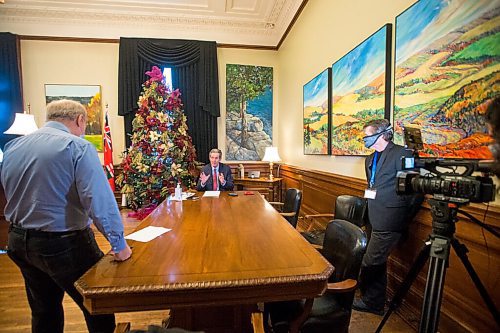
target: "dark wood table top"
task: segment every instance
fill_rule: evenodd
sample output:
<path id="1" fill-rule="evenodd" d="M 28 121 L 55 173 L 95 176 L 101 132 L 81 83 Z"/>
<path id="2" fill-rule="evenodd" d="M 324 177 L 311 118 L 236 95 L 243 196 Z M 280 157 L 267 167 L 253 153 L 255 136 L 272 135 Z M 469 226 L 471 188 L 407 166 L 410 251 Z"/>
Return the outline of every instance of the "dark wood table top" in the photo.
<path id="1" fill-rule="evenodd" d="M 138 226 L 137 230 L 150 226 L 159 226 L 173 229 L 147 243 L 128 241 L 133 248 L 133 255 L 129 260 L 119 263 L 113 261 L 111 255 L 107 255 L 79 279 L 75 285 L 84 298 L 85 305 L 91 313 L 107 313 L 184 307 L 241 304 L 315 297 L 324 292 L 328 278 L 333 271 L 333 267 L 282 217 L 256 191 L 254 195 L 245 195 L 241 191 L 237 197 L 230 197 L 227 192 L 222 192 L 219 198 L 202 197 L 203 193 L 199 193 L 200 200 L 165 201 Z"/>

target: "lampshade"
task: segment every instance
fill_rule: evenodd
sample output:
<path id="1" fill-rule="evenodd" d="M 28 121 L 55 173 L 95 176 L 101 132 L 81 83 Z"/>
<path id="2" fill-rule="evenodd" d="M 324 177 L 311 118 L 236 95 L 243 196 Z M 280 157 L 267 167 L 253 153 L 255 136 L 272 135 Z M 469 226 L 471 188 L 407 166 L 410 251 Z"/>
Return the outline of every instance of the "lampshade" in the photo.
<path id="1" fill-rule="evenodd" d="M 276 162 L 281 160 L 280 156 L 279 156 L 277 147 L 266 147 L 265 153 L 263 158 L 262 161 L 271 162 Z"/>
<path id="2" fill-rule="evenodd" d="M 8 130 L 4 132 L 4 134 L 25 135 L 29 134 L 37 130 L 38 128 L 35 122 L 34 115 L 22 113 L 16 113 L 14 122 Z"/>

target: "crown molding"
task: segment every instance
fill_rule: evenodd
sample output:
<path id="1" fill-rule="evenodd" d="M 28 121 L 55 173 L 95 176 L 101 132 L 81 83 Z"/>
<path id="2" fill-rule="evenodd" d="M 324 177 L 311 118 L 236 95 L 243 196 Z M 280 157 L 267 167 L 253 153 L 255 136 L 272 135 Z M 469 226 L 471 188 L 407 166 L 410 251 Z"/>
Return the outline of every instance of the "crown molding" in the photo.
<path id="1" fill-rule="evenodd" d="M 177 11 L 169 12 L 165 6 L 155 12 L 153 7 L 142 7 L 137 12 L 125 11 L 124 7 L 119 10 L 107 7 L 98 7 L 99 1 L 88 1 L 92 6 L 85 7 L 81 2 L 73 1 L 65 7 L 54 5 L 55 1 L 42 0 L 36 1 L 27 1 L 25 6 L 21 5 L 22 1 L 11 0 L 0 7 L 3 29 L 24 36 L 39 36 L 45 41 L 49 35 L 57 38 L 107 40 L 115 40 L 121 37 L 166 38 L 213 40 L 224 46 L 242 45 L 246 47 L 257 48 L 261 47 L 275 49 L 290 28 L 290 23 L 295 21 L 297 10 L 304 7 L 308 0 L 276 0 L 269 4 L 266 0 L 254 0 L 258 8 L 227 12 L 223 15 L 216 15 L 216 9 L 212 8 L 217 0 L 206 0 L 207 6 L 198 5 L 196 10 L 190 10 L 188 14 L 181 14 Z M 127 1 L 106 1 L 117 4 L 131 3 Z M 38 3 L 47 3 L 53 6 L 34 6 Z M 79 8 L 70 7 L 71 3 L 80 3 Z M 154 5 L 155 1 L 148 1 L 148 5 Z M 256 18 L 255 13 L 263 14 Z M 256 9 L 261 12 L 251 12 Z"/>

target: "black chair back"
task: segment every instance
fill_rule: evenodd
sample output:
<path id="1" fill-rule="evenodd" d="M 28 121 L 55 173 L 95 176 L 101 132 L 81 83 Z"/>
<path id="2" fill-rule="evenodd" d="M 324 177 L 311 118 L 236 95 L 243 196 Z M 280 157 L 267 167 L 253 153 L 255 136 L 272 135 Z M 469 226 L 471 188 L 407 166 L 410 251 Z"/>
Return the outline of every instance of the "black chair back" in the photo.
<path id="1" fill-rule="evenodd" d="M 367 225 L 367 203 L 365 198 L 349 195 L 341 195 L 336 198 L 334 213 L 334 219 L 344 220 L 354 224 L 360 227 Z M 322 246 L 324 241 L 325 230 L 316 230 L 314 231 L 309 231 L 301 233 L 306 240 L 312 244 Z"/>
<path id="2" fill-rule="evenodd" d="M 343 220 L 336 219 L 329 223 L 325 232 L 325 237 L 321 254 L 335 267 L 335 271 L 330 278 L 330 282 L 336 282 L 348 279 L 357 279 L 360 270 L 362 259 L 366 249 L 367 243 L 367 238 L 365 232 L 359 227 L 350 222 Z"/>
<path id="3" fill-rule="evenodd" d="M 285 217 L 291 225 L 292 225 L 295 229 L 297 225 L 302 198 L 302 193 L 299 189 L 293 188 L 288 188 L 285 195 L 284 204 L 282 210 L 283 213 L 289 213 L 294 212 L 295 216 Z"/>
<path id="4" fill-rule="evenodd" d="M 357 280 L 361 266 L 362 259 L 366 250 L 367 240 L 365 232 L 359 227 L 348 221 L 335 219 L 327 226 L 322 254 L 335 268 L 335 272 L 330 278 L 330 282 L 339 282 L 349 278 Z M 313 305 L 308 317 L 301 326 L 300 332 L 305 333 L 344 333 L 348 332 L 355 290 L 348 290 L 341 292 L 327 292 L 323 295 L 314 299 Z M 266 303 L 266 308 L 270 315 L 273 332 L 277 333 L 288 332 L 290 325 L 290 321 L 297 317 L 303 309 L 304 301 L 289 301 L 270 303 Z"/>
<path id="5" fill-rule="evenodd" d="M 364 226 L 366 224 L 367 210 L 367 204 L 366 199 L 357 196 L 347 195 L 341 195 L 337 197 L 335 205 L 335 219 L 339 219 L 348 221 L 360 227 Z"/>

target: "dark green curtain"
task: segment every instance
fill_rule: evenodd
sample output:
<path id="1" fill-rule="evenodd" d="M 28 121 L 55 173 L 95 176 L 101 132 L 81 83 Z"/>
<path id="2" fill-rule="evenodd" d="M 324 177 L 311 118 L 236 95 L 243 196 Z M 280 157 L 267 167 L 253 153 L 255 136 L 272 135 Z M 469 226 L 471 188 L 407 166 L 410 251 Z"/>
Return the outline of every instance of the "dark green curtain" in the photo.
<path id="1" fill-rule="evenodd" d="M 19 54 L 19 42 L 17 36 L 11 33 L 1 32 L 0 35 L 0 118 L 0 148 L 3 149 L 4 145 L 10 140 L 16 137 L 15 135 L 8 135 L 2 134 L 13 124 L 16 112 L 23 112 L 21 77 Z"/>
<path id="2" fill-rule="evenodd" d="M 216 43 L 203 41 L 152 39 L 131 38 L 120 38 L 120 44 L 119 55 L 118 114 L 124 117 L 126 147 L 130 146 L 131 141 L 129 136 L 132 132 L 132 123 L 137 107 L 137 102 L 140 95 L 142 84 L 148 77 L 144 73 L 156 65 L 161 68 L 168 67 L 172 68 L 173 87 L 180 90 L 190 134 L 197 151 L 198 161 L 208 162 L 208 154 L 211 148 L 217 147 L 217 119 L 220 115 L 217 52 Z"/>

